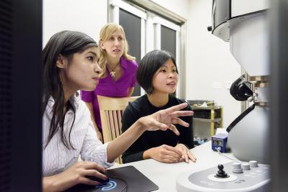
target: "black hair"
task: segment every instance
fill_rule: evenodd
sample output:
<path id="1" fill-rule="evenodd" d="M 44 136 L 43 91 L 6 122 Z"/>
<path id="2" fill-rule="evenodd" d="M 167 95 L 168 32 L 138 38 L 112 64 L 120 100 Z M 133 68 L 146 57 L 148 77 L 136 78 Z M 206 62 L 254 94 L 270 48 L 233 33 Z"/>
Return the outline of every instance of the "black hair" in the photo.
<path id="1" fill-rule="evenodd" d="M 137 75 L 137 81 L 140 86 L 145 90 L 147 94 L 151 94 L 152 93 L 154 89 L 152 85 L 152 82 L 154 74 L 156 73 L 158 69 L 164 65 L 169 59 L 171 59 L 175 65 L 178 74 L 178 71 L 174 56 L 169 52 L 164 50 L 154 50 L 149 52 L 143 57 L 138 66 Z"/>
<path id="2" fill-rule="evenodd" d="M 74 148 L 70 140 L 70 136 L 75 119 L 75 109 L 73 106 L 73 101 L 72 97 L 69 101 L 65 101 L 64 94 L 63 86 L 60 80 L 60 69 L 56 65 L 57 60 L 60 55 L 66 56 L 69 61 L 72 58 L 74 53 L 80 53 L 91 47 L 98 47 L 97 43 L 89 36 L 83 33 L 74 31 L 62 31 L 55 34 L 51 37 L 43 50 L 42 54 L 43 74 L 43 94 L 42 113 L 43 115 L 47 105 L 50 97 L 54 97 L 53 98 L 55 102 L 53 106 L 53 113 L 50 125 L 49 133 L 47 142 L 45 146 L 47 146 L 50 141 L 57 131 L 60 129 L 61 135 L 61 140 L 67 149 Z M 70 109 L 73 111 L 74 115 L 73 121 L 70 128 L 69 133 L 68 140 L 65 134 L 63 129 L 65 116 L 66 112 Z"/>

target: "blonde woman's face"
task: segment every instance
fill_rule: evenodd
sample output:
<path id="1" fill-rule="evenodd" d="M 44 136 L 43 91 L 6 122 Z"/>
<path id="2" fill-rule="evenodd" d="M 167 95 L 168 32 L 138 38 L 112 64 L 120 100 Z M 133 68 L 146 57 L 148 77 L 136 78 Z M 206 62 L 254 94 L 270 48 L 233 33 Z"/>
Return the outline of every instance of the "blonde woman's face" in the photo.
<path id="1" fill-rule="evenodd" d="M 116 30 L 116 31 L 112 33 L 110 37 L 106 40 L 101 42 L 101 49 L 106 51 L 108 57 L 112 58 L 116 58 L 121 59 L 119 58 L 123 55 L 125 42 L 125 38 L 123 32 L 119 29 Z"/>

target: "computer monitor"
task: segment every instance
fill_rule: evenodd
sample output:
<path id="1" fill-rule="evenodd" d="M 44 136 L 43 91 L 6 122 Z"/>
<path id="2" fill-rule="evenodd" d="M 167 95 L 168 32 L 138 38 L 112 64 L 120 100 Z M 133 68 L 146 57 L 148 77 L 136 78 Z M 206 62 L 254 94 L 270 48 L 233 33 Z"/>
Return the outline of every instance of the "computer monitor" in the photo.
<path id="1" fill-rule="evenodd" d="M 36 192 L 41 191 L 42 171 L 41 161 L 42 157 L 42 146 L 41 142 L 42 136 L 41 99 L 41 71 L 42 29 L 42 0 L 1 0 L 0 3 L 0 191 L 10 192 L 23 191 L 30 191 Z"/>

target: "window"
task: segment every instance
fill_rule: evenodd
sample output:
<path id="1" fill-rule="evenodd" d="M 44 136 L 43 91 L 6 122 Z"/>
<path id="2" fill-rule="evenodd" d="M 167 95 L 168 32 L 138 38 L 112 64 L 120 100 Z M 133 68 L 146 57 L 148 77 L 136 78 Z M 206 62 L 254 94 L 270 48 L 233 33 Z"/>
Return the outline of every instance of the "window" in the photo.
<path id="1" fill-rule="evenodd" d="M 176 93 L 177 97 L 184 96 L 185 90 L 181 89 L 181 86 L 185 87 L 185 75 L 180 73 L 184 67 L 184 47 L 180 47 L 182 35 L 181 30 L 181 24 L 177 24 L 174 22 L 170 21 L 162 16 L 150 11 L 152 9 L 147 10 L 145 6 L 137 6 L 133 4 L 129 4 L 123 1 L 117 0 L 109 0 L 109 22 L 113 22 L 122 25 L 125 31 L 129 46 L 129 53 L 137 58 L 138 63 L 145 54 L 150 51 L 155 49 L 159 49 L 166 50 L 170 52 L 174 55 L 178 69 L 180 74 L 178 87 Z M 133 95 L 140 95 L 145 93 L 139 86 L 136 87 Z"/>
<path id="2" fill-rule="evenodd" d="M 129 45 L 129 54 L 135 57 L 136 57 L 137 64 L 138 62 L 139 64 L 141 57 L 141 19 L 140 17 L 122 9 L 120 9 L 119 16 L 119 24 L 124 28 L 126 35 L 127 40 Z M 133 94 L 133 96 L 137 96 L 141 95 L 141 90 L 139 85 L 136 85 Z"/>

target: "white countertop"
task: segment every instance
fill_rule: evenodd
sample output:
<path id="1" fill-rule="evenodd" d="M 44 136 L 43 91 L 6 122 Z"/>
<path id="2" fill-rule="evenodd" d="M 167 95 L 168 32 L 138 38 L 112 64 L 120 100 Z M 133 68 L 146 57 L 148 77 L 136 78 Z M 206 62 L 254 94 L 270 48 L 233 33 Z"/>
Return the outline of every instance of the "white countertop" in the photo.
<path id="1" fill-rule="evenodd" d="M 179 163 L 173 164 L 161 163 L 152 159 L 139 161 L 120 165 L 116 165 L 112 168 L 127 166 L 128 165 L 132 165 L 136 168 L 146 176 L 157 185 L 159 186 L 159 190 L 156 192 L 176 192 L 176 181 L 178 176 L 184 173 L 197 170 L 209 168 L 215 166 L 215 168 L 218 164 L 222 164 L 230 162 L 237 159 L 230 153 L 221 154 L 212 150 L 211 147 L 211 142 L 207 142 L 190 150 L 197 156 L 197 162 L 195 163 L 189 162 L 191 163 Z"/>

